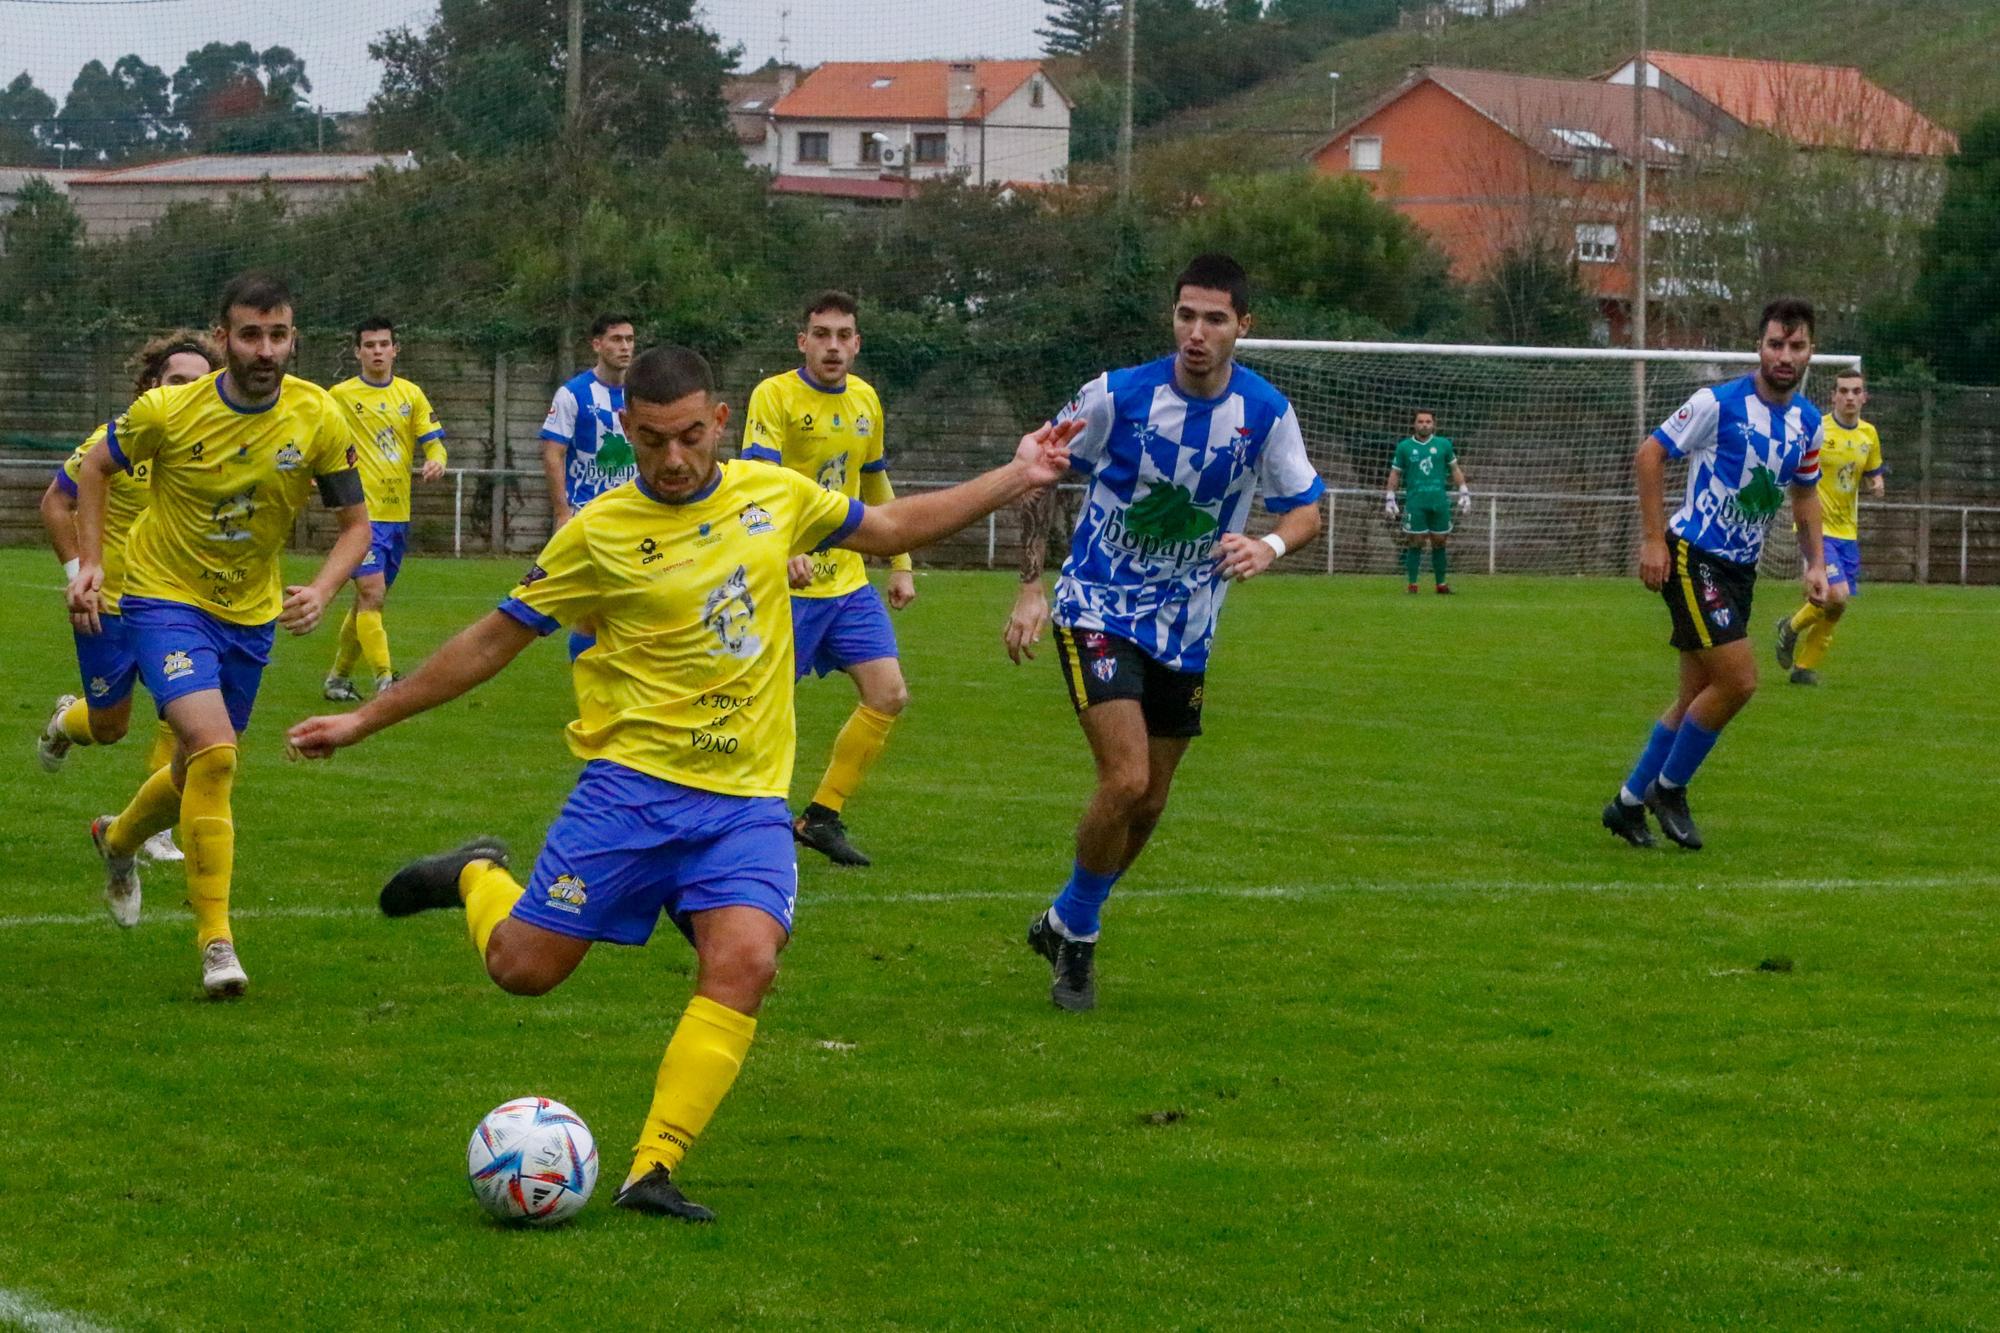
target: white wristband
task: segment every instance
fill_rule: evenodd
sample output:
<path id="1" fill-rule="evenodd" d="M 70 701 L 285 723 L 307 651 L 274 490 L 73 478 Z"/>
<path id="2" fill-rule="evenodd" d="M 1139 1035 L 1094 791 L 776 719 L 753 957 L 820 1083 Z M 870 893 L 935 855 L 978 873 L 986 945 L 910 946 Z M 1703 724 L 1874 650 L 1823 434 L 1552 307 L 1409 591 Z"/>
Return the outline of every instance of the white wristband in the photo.
<path id="1" fill-rule="evenodd" d="M 63 567 L 66 580 L 73 581 L 80 570 L 80 558 L 72 558 L 64 562 Z"/>
<path id="2" fill-rule="evenodd" d="M 1274 553 L 1274 559 L 1283 557 L 1288 552 L 1288 547 L 1284 540 L 1276 532 L 1263 535 L 1260 540 L 1271 548 Z"/>

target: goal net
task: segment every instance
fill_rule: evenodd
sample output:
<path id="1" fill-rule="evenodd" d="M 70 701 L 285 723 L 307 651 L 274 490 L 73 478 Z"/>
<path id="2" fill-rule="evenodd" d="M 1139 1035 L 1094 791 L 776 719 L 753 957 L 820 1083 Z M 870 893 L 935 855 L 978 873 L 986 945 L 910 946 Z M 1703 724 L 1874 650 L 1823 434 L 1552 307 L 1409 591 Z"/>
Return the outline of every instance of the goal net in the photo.
<path id="1" fill-rule="evenodd" d="M 1558 574 L 1623 574 L 1632 570 L 1638 533 L 1630 462 L 1638 441 L 1699 388 L 1748 373 L 1757 363 L 1753 353 L 1433 345 L 1245 339 L 1237 344 L 1238 359 L 1272 381 L 1295 404 L 1311 455 L 1330 491 L 1323 564 L 1328 572 L 1392 572 L 1402 543 L 1400 526 L 1384 516 L 1382 500 L 1393 453 L 1420 409 L 1434 412 L 1437 434 L 1451 440 L 1474 497 L 1470 513 L 1452 512 L 1455 569 Z M 1816 402 L 1830 397 L 1832 370 L 1859 363 L 1858 356 L 1817 356 L 1803 391 Z M 1781 516 L 1766 547 L 1767 569 L 1791 569 L 1794 551 Z M 1684 481 L 1680 465 L 1669 464 L 1667 494 L 1674 506 Z"/>

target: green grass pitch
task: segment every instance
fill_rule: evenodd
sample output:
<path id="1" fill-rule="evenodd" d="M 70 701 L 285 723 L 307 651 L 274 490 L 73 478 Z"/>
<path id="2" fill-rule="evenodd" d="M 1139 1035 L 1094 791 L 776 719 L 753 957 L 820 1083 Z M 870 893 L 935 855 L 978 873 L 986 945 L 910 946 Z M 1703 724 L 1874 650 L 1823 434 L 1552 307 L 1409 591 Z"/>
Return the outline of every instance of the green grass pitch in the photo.
<path id="1" fill-rule="evenodd" d="M 667 1035 L 688 994 L 690 953 L 669 928 L 647 950 L 601 949 L 553 996 L 512 999 L 486 982 L 453 915 L 387 922 L 371 912 L 375 888 L 400 861 L 483 831 L 507 836 L 525 867 L 576 771 L 558 735 L 572 700 L 560 640 L 543 642 L 483 691 L 319 766 L 283 762 L 282 726 L 315 710 L 332 633 L 280 642 L 246 746 L 238 791 L 237 935 L 253 988 L 241 1004 L 203 1003 L 178 870 L 148 871 L 146 922 L 122 933 L 103 915 L 86 818 L 119 807 L 138 778 L 143 734 L 42 775 L 31 741 L 74 668 L 48 556 L 0 552 L 0 853 L 9 869 L 1 910 L 0 1084 L 11 1151 L 0 1181 L 0 1318 L 37 1308 L 106 1327 L 1048 1327 L 1824 1325 L 1983 1326 L 2000 1310 L 2000 931 L 1995 928 L 1995 591 L 1870 587 L 1843 629 L 1817 692 L 1767 680 L 1695 787 L 1706 852 L 1630 851 L 1596 824 L 1672 680 L 1664 610 L 1634 582 L 1467 578 L 1457 599 L 1404 596 L 1398 578 L 1271 578 L 1233 594 L 1210 679 L 1206 723 L 1153 848 L 1109 905 L 1096 1014 L 1056 1012 L 1022 928 L 1063 876 L 1089 769 L 1051 654 L 1017 670 L 997 643 L 1011 575 L 930 574 L 899 624 L 915 701 L 850 821 L 873 871 L 803 861 L 798 933 L 742 1078 L 682 1174 L 722 1221 L 696 1230 L 611 1209 Z M 463 1182 L 464 1141 L 486 1109 L 524 1092 L 568 1101 L 599 1136 L 604 1183 L 574 1226 L 539 1234 L 489 1225 Z M 406 667 L 503 594 L 519 563 L 416 561 L 406 568 L 387 621 Z M 808 793 L 853 693 L 837 678 L 803 688 L 797 792 Z M 1755 618 L 1761 652 L 1794 587 L 1766 581 Z"/>

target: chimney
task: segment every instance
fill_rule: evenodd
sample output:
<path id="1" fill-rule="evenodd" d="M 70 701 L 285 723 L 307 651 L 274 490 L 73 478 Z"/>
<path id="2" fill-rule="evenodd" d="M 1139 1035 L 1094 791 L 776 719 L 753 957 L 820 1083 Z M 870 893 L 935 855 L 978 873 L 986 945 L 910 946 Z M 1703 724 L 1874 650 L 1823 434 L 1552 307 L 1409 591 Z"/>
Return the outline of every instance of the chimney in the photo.
<path id="1" fill-rule="evenodd" d="M 947 79 L 947 119 L 962 120 L 973 112 L 977 99 L 976 80 L 977 68 L 974 62 L 953 62 L 948 66 Z"/>
<path id="2" fill-rule="evenodd" d="M 797 84 L 801 68 L 790 64 L 781 64 L 776 68 L 777 80 L 777 95 L 781 98 L 793 92 Z"/>

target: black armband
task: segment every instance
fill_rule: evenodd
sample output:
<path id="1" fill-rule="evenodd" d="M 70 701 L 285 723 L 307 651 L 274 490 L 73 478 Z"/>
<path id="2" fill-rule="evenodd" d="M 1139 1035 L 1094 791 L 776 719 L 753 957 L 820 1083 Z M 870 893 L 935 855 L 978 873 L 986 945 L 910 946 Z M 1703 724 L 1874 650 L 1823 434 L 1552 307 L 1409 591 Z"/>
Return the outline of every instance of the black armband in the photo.
<path id="1" fill-rule="evenodd" d="M 338 509 L 365 503 L 364 493 L 358 470 L 351 467 L 340 471 L 318 476 L 316 482 L 324 506 L 330 509 Z"/>

